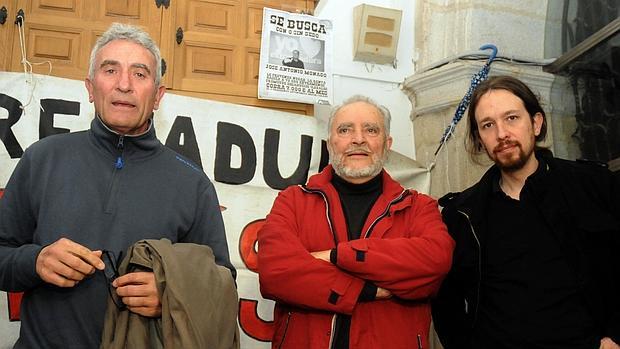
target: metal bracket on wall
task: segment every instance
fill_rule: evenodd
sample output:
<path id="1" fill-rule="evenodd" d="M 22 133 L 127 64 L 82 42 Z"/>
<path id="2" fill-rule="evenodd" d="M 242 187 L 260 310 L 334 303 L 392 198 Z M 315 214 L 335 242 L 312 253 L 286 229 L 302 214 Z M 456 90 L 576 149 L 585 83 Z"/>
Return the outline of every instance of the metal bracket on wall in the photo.
<path id="1" fill-rule="evenodd" d="M 17 25 L 22 26 L 25 19 L 25 15 L 23 9 L 19 9 L 19 10 L 16 16 L 15 23 Z"/>
<path id="2" fill-rule="evenodd" d="M 2 6 L 1 10 L 0 8 L 0 25 L 4 25 L 6 23 L 6 19 L 8 16 L 8 11 L 6 7 L 5 6 Z"/>
<path id="3" fill-rule="evenodd" d="M 161 61 L 161 73 L 162 77 L 165 75 L 167 67 L 166 61 L 162 58 Z"/>
<path id="4" fill-rule="evenodd" d="M 155 0 L 155 1 L 157 8 L 159 8 L 163 5 L 167 10 L 170 5 L 170 0 Z"/>
<path id="5" fill-rule="evenodd" d="M 181 43 L 183 39 L 183 30 L 180 26 L 177 30 L 176 35 L 176 40 L 177 44 L 181 44 Z"/>

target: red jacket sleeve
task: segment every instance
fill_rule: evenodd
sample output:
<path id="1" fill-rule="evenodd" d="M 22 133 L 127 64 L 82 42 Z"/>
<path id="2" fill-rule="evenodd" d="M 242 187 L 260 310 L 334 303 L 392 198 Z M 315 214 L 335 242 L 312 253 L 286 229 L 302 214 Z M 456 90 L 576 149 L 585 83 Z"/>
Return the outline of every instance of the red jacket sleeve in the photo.
<path id="1" fill-rule="evenodd" d="M 286 303 L 295 306 L 341 313 L 351 314 L 365 281 L 349 274 L 330 263 L 314 258 L 308 249 L 302 242 L 299 220 L 303 220 L 309 208 L 305 206 L 307 199 L 298 187 L 291 187 L 279 194 L 275 201 L 272 209 L 266 220 L 265 224 L 258 234 L 258 263 L 260 287 L 262 295 L 266 298 Z M 334 247 L 333 240 L 323 239 L 322 243 L 316 245 L 314 251 L 324 250 Z M 331 232 L 313 232 L 318 235 L 327 234 L 331 235 Z"/>
<path id="2" fill-rule="evenodd" d="M 400 233 L 391 232 L 382 238 L 368 238 L 339 243 L 337 249 L 337 266 L 362 279 L 370 281 L 404 299 L 421 299 L 426 298 L 436 293 L 442 280 L 450 269 L 454 242 L 448 233 L 445 225 L 442 220 L 436 201 L 425 195 L 413 193 L 412 198 L 412 206 L 407 209 L 395 212 L 392 215 L 406 215 L 405 220 L 406 224 L 395 225 L 390 229 L 400 229 L 407 230 Z M 391 217 L 395 222 L 399 217 Z"/>

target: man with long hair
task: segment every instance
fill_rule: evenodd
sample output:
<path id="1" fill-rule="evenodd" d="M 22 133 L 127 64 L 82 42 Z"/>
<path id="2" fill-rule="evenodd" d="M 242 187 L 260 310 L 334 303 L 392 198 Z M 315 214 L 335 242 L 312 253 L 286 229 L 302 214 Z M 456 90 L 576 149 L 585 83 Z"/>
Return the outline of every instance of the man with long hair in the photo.
<path id="1" fill-rule="evenodd" d="M 485 152 L 494 163 L 478 183 L 461 193 L 451 193 L 440 199 L 444 221 L 456 243 L 452 267 L 433 305 L 434 322 L 441 341 L 446 349 L 523 348 L 560 349 L 619 349 L 620 337 L 620 265 L 617 252 L 620 248 L 620 185 L 606 168 L 600 164 L 570 161 L 554 158 L 550 151 L 536 145 L 545 139 L 547 127 L 546 115 L 534 93 L 520 80 L 507 76 L 491 77 L 478 86 L 473 95 L 468 114 L 468 147 L 473 156 Z"/>

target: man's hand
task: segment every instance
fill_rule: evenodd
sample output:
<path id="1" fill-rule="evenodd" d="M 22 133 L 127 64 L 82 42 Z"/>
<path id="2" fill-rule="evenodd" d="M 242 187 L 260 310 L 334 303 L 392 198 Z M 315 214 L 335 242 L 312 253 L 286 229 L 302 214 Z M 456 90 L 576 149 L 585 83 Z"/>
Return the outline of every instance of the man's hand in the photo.
<path id="1" fill-rule="evenodd" d="M 320 259 L 325 261 L 331 263 L 330 258 L 330 256 L 331 250 L 323 250 L 325 251 L 321 251 L 311 252 L 311 255 L 317 259 Z"/>
<path id="2" fill-rule="evenodd" d="M 620 346 L 614 342 L 611 338 L 607 337 L 601 339 L 599 349 L 620 349 Z"/>
<path id="3" fill-rule="evenodd" d="M 377 290 L 375 299 L 377 300 L 384 299 L 388 299 L 392 297 L 392 293 L 389 291 L 380 287 L 377 287 Z"/>
<path id="4" fill-rule="evenodd" d="M 159 317 L 161 314 L 161 302 L 156 285 L 154 273 L 150 272 L 134 272 L 123 275 L 117 278 L 112 284 L 116 289 L 118 295 L 129 310 L 140 315 L 148 317 Z"/>
<path id="5" fill-rule="evenodd" d="M 43 248 L 37 257 L 36 262 L 36 271 L 43 281 L 61 287 L 73 287 L 87 276 L 94 273 L 96 269 L 103 270 L 105 266 L 101 258 L 102 251 L 93 251 L 66 238 L 62 238 Z"/>

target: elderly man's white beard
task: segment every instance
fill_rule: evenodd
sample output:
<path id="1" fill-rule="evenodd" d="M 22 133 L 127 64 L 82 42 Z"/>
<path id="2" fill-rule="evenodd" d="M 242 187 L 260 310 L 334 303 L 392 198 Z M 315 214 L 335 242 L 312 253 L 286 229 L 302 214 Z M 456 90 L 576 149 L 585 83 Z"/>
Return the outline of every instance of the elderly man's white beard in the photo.
<path id="1" fill-rule="evenodd" d="M 360 178 L 364 178 L 368 177 L 373 178 L 380 173 L 383 168 L 386 161 L 387 161 L 388 151 L 387 147 L 384 147 L 382 155 L 374 154 L 371 155 L 372 163 L 368 166 L 361 168 L 353 169 L 355 168 L 346 167 L 343 163 L 343 159 L 348 153 L 362 151 L 370 153 L 370 148 L 363 146 L 365 147 L 351 147 L 341 154 L 333 154 L 333 150 L 329 149 L 329 159 L 336 174 L 342 178 L 349 178 L 353 179 Z"/>

